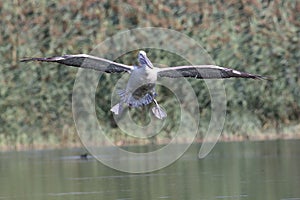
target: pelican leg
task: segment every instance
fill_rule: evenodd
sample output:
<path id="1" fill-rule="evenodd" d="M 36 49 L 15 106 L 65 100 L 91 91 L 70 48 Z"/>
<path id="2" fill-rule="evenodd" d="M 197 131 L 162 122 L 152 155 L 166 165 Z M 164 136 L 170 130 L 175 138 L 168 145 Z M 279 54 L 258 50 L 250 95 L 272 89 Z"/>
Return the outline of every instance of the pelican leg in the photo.
<path id="1" fill-rule="evenodd" d="M 152 107 L 152 112 L 155 116 L 156 117 L 159 119 L 163 119 L 167 117 L 167 115 L 165 111 L 160 107 L 155 99 L 153 99 L 153 100 L 156 105 L 157 106 Z"/>

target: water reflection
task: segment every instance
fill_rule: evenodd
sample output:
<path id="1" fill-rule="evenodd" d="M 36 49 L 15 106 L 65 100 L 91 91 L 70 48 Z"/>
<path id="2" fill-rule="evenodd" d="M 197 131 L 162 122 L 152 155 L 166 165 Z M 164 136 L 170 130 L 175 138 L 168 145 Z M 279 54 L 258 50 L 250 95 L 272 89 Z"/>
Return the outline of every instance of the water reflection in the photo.
<path id="1" fill-rule="evenodd" d="M 176 162 L 170 166 L 161 170 L 145 174 L 129 174 L 116 171 L 105 166 L 90 157 L 86 159 L 79 159 L 83 149 L 18 152 L 6 152 L 0 153 L 0 199 L 118 199 L 271 199 L 300 199 L 300 141 L 289 141 L 250 142 L 230 143 L 218 143 L 213 151 L 205 159 L 199 160 L 197 156 L 200 145 L 195 144 Z"/>

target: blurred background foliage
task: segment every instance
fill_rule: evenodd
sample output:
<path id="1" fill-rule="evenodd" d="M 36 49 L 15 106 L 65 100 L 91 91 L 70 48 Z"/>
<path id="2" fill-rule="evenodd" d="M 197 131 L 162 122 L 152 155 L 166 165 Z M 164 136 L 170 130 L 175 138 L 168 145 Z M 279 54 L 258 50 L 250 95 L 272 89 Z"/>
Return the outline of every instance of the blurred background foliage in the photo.
<path id="1" fill-rule="evenodd" d="M 274 81 L 256 81 L 237 79 L 224 81 L 227 98 L 227 115 L 223 135 L 240 135 L 247 137 L 259 133 L 282 133 L 285 127 L 299 126 L 300 110 L 300 0 L 230 0 L 184 1 L 180 0 L 168 1 L 123 1 L 67 0 L 53 1 L 15 0 L 0 2 L 0 58 L 1 62 L 0 73 L 0 146 L 22 147 L 22 145 L 42 146 L 49 145 L 68 146 L 79 143 L 72 115 L 72 90 L 78 69 L 49 63 L 20 63 L 19 60 L 24 57 L 45 56 L 82 53 L 88 53 L 99 43 L 120 31 L 141 27 L 161 27 L 175 30 L 185 34 L 199 42 L 211 56 L 216 64 L 271 77 Z M 120 76 L 105 75 L 100 78 L 101 85 L 106 87 L 98 88 L 96 98 L 97 103 L 96 110 L 103 126 L 107 128 L 107 134 L 116 142 L 121 142 L 126 138 L 116 126 L 110 110 L 111 89 Z M 210 101 L 209 94 L 204 83 L 198 80 L 189 80 L 198 96 L 201 124 L 198 137 L 202 138 L 210 120 Z M 180 114 L 173 104 L 174 99 L 162 98 L 173 94 L 164 88 L 158 88 L 159 95 L 158 99 L 166 106 L 170 117 L 161 134 L 144 142 L 172 137 L 172 132 L 177 126 L 175 118 Z M 150 59 L 169 65 L 185 63 L 182 59 L 175 55 L 157 50 L 147 50 Z M 130 52 L 116 61 L 129 64 L 136 63 L 136 52 Z M 140 123 L 140 116 L 135 118 Z"/>

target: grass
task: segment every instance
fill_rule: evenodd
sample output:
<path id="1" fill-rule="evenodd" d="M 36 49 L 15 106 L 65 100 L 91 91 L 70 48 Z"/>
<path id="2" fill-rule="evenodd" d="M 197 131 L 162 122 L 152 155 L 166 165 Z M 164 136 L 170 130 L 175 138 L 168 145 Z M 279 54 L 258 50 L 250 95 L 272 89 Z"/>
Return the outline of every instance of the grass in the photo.
<path id="1" fill-rule="evenodd" d="M 89 53 L 99 43 L 120 31 L 140 27 L 160 27 L 169 28 L 185 34 L 199 42 L 211 56 L 216 64 L 272 77 L 273 81 L 225 80 L 227 107 L 224 133 L 231 136 L 240 135 L 251 138 L 256 133 L 281 132 L 285 130 L 293 135 L 300 133 L 285 127 L 299 126 L 300 110 L 300 68 L 299 64 L 300 56 L 299 24 L 300 18 L 300 2 L 279 0 L 270 1 L 256 0 L 243 1 L 237 0 L 227 0 L 225 4 L 218 1 L 189 2 L 179 1 L 171 3 L 155 1 L 145 7 L 145 3 L 89 0 L 81 2 L 72 0 L 50 1 L 27 1 L 18 0 L 0 2 L 1 31 L 0 38 L 0 58 L 1 62 L 0 75 L 0 146 L 15 148 L 22 146 L 63 146 L 81 143 L 77 137 L 72 112 L 72 91 L 77 69 L 51 64 L 20 64 L 19 60 L 24 57 L 33 56 L 47 56 L 78 53 Z M 112 78 L 108 75 L 101 77 L 100 84 L 106 85 L 105 89 L 97 89 L 97 100 L 96 112 L 101 121 L 101 125 L 109 129 L 108 136 L 115 141 L 129 140 L 125 135 L 120 135 L 110 111 L 110 94 L 114 83 L 119 77 Z M 197 80 L 190 80 L 201 106 L 200 114 L 201 124 L 198 140 L 201 140 L 210 121 L 210 105 L 209 94 L 204 83 Z M 150 53 L 152 60 L 167 64 L 182 63 L 181 57 L 151 48 Z M 172 118 L 156 140 L 166 140 L 171 136 L 178 125 Z M 130 64 L 137 54 L 133 52 L 118 59 L 118 61 Z M 169 109 L 175 119 L 181 114 L 175 110 Z M 163 104 L 172 106 L 172 100 L 166 99 Z M 160 96 L 167 96 L 168 91 L 161 89 Z"/>

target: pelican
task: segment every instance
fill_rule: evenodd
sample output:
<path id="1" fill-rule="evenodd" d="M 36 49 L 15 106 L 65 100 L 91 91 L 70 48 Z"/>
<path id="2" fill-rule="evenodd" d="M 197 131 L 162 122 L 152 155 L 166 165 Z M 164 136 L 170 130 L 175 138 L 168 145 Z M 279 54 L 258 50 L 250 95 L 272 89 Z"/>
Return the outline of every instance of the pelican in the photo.
<path id="1" fill-rule="evenodd" d="M 155 85 L 157 78 L 162 77 L 176 78 L 183 77 L 189 77 L 199 79 L 214 79 L 237 78 L 264 79 L 266 78 L 264 76 L 252 74 L 214 65 L 199 65 L 179 66 L 162 68 L 154 67 L 152 63 L 147 56 L 145 51 L 139 51 L 138 58 L 139 66 L 132 66 L 116 62 L 106 59 L 85 54 L 67 55 L 51 57 L 41 57 L 25 58 L 20 61 L 23 62 L 35 61 L 48 62 L 54 62 L 70 66 L 89 69 L 109 73 L 122 73 L 124 72 L 131 73 L 125 89 L 117 92 L 120 97 L 120 102 L 112 107 L 111 110 L 115 115 L 120 115 L 125 107 L 123 106 L 134 107 L 141 107 L 149 104 L 153 102 L 154 104 L 151 110 L 155 117 L 159 119 L 163 119 L 167 117 L 166 112 L 159 105 L 155 98 L 157 95 L 155 91 Z"/>

